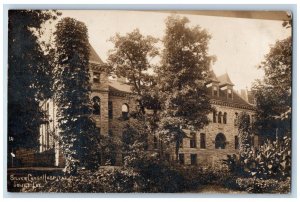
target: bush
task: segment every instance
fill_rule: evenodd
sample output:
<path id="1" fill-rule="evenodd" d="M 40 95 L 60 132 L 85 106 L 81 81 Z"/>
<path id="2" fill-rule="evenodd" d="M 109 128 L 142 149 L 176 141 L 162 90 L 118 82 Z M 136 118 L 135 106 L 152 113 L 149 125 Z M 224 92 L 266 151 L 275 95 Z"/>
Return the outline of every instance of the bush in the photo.
<path id="1" fill-rule="evenodd" d="M 52 181 L 45 182 L 41 180 L 33 182 L 37 184 L 39 183 L 43 185 L 43 187 L 34 187 L 23 188 L 23 192 L 53 192 L 74 193 L 78 192 L 97 193 L 103 193 L 107 192 L 114 193 L 118 193 L 135 192 L 139 191 L 135 183 L 139 181 L 139 176 L 133 170 L 123 169 L 103 169 L 103 168 L 95 172 L 88 170 L 84 170 L 78 171 L 78 175 L 74 176 L 63 176 L 59 179 Z"/>
<path id="2" fill-rule="evenodd" d="M 269 141 L 256 150 L 255 148 L 251 147 L 244 147 L 239 155 L 228 155 L 228 158 L 224 162 L 228 167 L 230 171 L 236 175 L 243 177 L 254 177 L 262 179 L 285 179 L 290 176 L 291 168 L 291 139 L 286 137 L 281 141 L 277 139 L 273 142 Z"/>
<path id="3" fill-rule="evenodd" d="M 182 175 L 178 172 L 174 166 L 169 163 L 165 161 L 160 159 L 157 154 L 149 155 L 143 155 L 141 154 L 137 159 L 132 156 L 127 156 L 125 159 L 125 165 L 129 167 L 129 166 L 133 168 L 139 174 L 140 180 L 138 183 L 138 188 L 143 192 L 157 193 L 156 192 L 168 193 L 181 192 L 184 188 L 184 179 Z M 138 155 L 133 155 L 136 156 Z"/>
<path id="4" fill-rule="evenodd" d="M 201 186 L 212 185 L 220 185 L 231 189 L 235 189 L 239 188 L 236 185 L 235 181 L 236 177 L 225 168 L 224 167 L 220 167 L 220 168 L 208 166 L 209 167 L 193 166 L 188 166 L 186 167 L 182 166 L 180 167 L 176 167 L 176 170 L 183 176 L 184 182 L 183 186 L 185 191 L 188 191 L 193 190 L 196 188 L 200 188 Z"/>
<path id="5" fill-rule="evenodd" d="M 291 182 L 289 176 L 287 179 L 282 181 L 274 179 L 267 179 L 267 180 L 255 178 L 238 178 L 236 181 L 236 183 L 239 188 L 239 189 L 244 190 L 248 192 L 255 193 L 289 193 L 291 188 Z"/>

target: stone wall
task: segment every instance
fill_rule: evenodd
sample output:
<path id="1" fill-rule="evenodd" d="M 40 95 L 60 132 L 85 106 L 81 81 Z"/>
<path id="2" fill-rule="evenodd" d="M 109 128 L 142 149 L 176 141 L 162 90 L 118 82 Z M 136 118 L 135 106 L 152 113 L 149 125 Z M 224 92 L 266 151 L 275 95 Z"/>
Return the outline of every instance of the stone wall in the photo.
<path id="1" fill-rule="evenodd" d="M 206 127 L 199 131 L 195 131 L 196 135 L 196 148 L 190 148 L 190 138 L 183 138 L 183 146 L 179 149 L 179 154 L 184 154 L 184 164 L 191 165 L 191 154 L 197 154 L 197 164 L 204 165 L 211 165 L 220 164 L 221 160 L 225 158 L 229 154 L 237 153 L 239 150 L 235 148 L 235 136 L 238 136 L 238 128 L 235 124 L 236 113 L 240 114 L 242 112 L 247 112 L 250 116 L 254 114 L 254 111 L 246 109 L 235 108 L 227 106 L 215 105 L 214 106 L 217 112 L 222 112 L 222 114 L 227 113 L 227 121 L 224 125 L 222 116 L 222 123 L 213 123 L 213 113 L 209 114 L 210 122 Z M 224 134 L 226 140 L 226 144 L 225 149 L 216 149 L 215 144 L 216 136 L 220 133 Z M 204 133 L 206 137 L 206 149 L 200 148 L 200 133 Z M 185 130 L 187 136 L 190 136 L 191 131 Z M 173 159 L 175 159 L 175 154 L 172 154 Z M 218 118 L 216 121 L 218 122 Z"/>

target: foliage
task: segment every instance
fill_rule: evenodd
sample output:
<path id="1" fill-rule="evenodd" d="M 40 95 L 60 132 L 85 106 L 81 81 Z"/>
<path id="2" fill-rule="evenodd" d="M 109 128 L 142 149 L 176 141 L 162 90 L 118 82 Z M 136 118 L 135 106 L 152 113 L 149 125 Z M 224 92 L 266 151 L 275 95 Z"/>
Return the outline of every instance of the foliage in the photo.
<path id="1" fill-rule="evenodd" d="M 65 171 L 70 174 L 75 174 L 78 166 L 84 166 L 88 168 L 95 169 L 99 166 L 100 161 L 99 159 L 100 155 L 98 150 L 99 146 L 99 136 L 94 121 L 89 117 L 92 112 L 89 97 L 90 90 L 89 75 L 89 45 L 87 32 L 87 28 L 83 23 L 71 18 L 63 18 L 56 26 L 55 38 L 56 48 L 56 60 L 57 66 L 55 72 L 55 97 L 58 107 L 58 112 L 60 133 L 59 135 L 61 142 L 62 150 L 66 159 L 66 164 Z"/>
<path id="2" fill-rule="evenodd" d="M 125 36 L 121 36 L 120 34 L 116 34 L 116 36 L 111 38 L 111 40 L 114 44 L 114 49 L 110 50 L 110 54 L 108 59 L 108 63 L 111 68 L 113 73 L 117 76 L 126 78 L 128 81 L 127 83 L 132 86 L 132 91 L 135 93 L 139 108 L 137 113 L 141 113 L 142 117 L 145 113 L 145 107 L 150 108 L 154 106 L 156 99 L 152 96 L 151 91 L 151 87 L 155 86 L 154 78 L 149 72 L 156 66 L 150 62 L 158 55 L 158 49 L 154 46 L 159 40 L 151 36 L 143 36 L 140 32 L 138 28 L 129 33 Z M 150 100 L 154 101 L 154 103 L 148 101 Z"/>
<path id="3" fill-rule="evenodd" d="M 139 185 L 144 190 L 155 192 L 164 188 L 163 183 L 168 182 L 161 179 L 165 179 L 162 175 L 156 179 L 150 173 L 155 175 L 154 170 L 152 173 L 151 169 L 155 167 L 158 173 L 164 175 L 166 174 L 162 165 L 156 163 L 149 159 L 153 154 L 155 157 L 155 153 L 147 152 L 147 146 L 148 136 L 152 135 L 155 127 L 156 113 L 146 113 L 147 109 L 155 110 L 159 109 L 159 103 L 155 91 L 155 85 L 154 76 L 149 74 L 149 71 L 156 67 L 150 62 L 158 55 L 158 51 L 155 45 L 158 40 L 150 36 L 143 36 L 137 28 L 124 36 L 118 34 L 110 40 L 114 43 L 114 49 L 111 50 L 108 60 L 108 64 L 112 68 L 112 72 L 117 76 L 126 78 L 128 84 L 132 86 L 132 90 L 135 94 L 135 98 L 138 106 L 136 111 L 132 110 L 130 114 L 130 119 L 127 124 L 125 124 L 122 130 L 121 144 L 120 146 L 124 162 L 124 169 L 133 169 L 140 175 L 144 182 L 145 183 Z"/>
<path id="4" fill-rule="evenodd" d="M 100 134 L 100 138 L 101 152 L 101 159 L 103 165 L 103 163 L 106 165 L 115 165 L 117 156 L 118 148 L 121 144 L 120 142 L 120 138 L 119 138 L 110 131 L 108 135 L 105 134 L 105 135 Z"/>
<path id="5" fill-rule="evenodd" d="M 231 189 L 235 189 L 236 188 L 235 181 L 236 177 L 225 168 L 223 167 L 201 166 L 197 165 L 199 166 L 186 166 L 188 167 L 177 166 L 176 169 L 184 178 L 184 187 L 186 191 L 195 189 L 196 188 L 200 188 L 203 186 L 211 185 L 215 185 L 217 184 Z"/>
<path id="6" fill-rule="evenodd" d="M 142 192 L 159 193 L 171 193 L 184 191 L 185 187 L 184 186 L 185 181 L 184 177 L 174 166 L 163 160 L 158 157 L 158 155 L 153 155 L 151 156 L 147 156 L 140 161 L 140 163 L 135 166 L 139 171 L 139 176 L 140 174 L 141 180 L 140 186 Z"/>
<path id="7" fill-rule="evenodd" d="M 47 44 L 39 41 L 42 31 L 42 25 L 47 22 L 54 20 L 61 14 L 56 11 L 43 10 L 9 10 L 8 32 L 8 134 L 13 141 L 12 145 L 9 143 L 9 150 L 14 150 L 20 148 L 38 148 L 39 143 L 38 134 L 38 129 L 46 114 L 41 109 L 39 105 L 41 101 L 49 98 L 52 94 L 52 86 L 53 82 L 52 75 L 52 58 L 47 48 Z"/>
<path id="8" fill-rule="evenodd" d="M 161 64 L 156 70 L 157 76 L 157 82 L 159 98 L 161 105 L 161 110 L 159 114 L 160 123 L 159 124 L 160 130 L 158 131 L 164 141 L 169 142 L 176 141 L 176 155 L 178 159 L 179 144 L 184 136 L 182 128 L 197 129 L 203 128 L 208 122 L 207 114 L 211 112 L 212 110 L 206 90 L 206 84 L 208 77 L 209 65 L 212 59 L 208 55 L 208 42 L 210 38 L 206 30 L 196 27 L 189 28 L 187 25 L 189 21 L 186 17 L 182 18 L 178 16 L 172 16 L 167 18 L 166 23 L 166 32 L 163 41 L 164 47 Z"/>
<path id="9" fill-rule="evenodd" d="M 158 40 L 150 36 L 143 36 L 138 29 L 136 29 L 124 36 L 118 34 L 110 40 L 114 43 L 114 49 L 110 50 L 110 54 L 108 60 L 108 62 L 112 69 L 115 74 L 119 77 L 124 77 L 128 79 L 128 83 L 133 86 L 133 91 L 139 95 L 144 91 L 151 78 L 151 77 L 147 71 L 154 67 L 150 62 L 151 59 L 158 55 L 158 51 L 154 45 Z"/>
<path id="10" fill-rule="evenodd" d="M 253 133 L 253 129 L 251 123 L 250 116 L 248 113 L 244 112 L 240 113 L 240 114 L 238 118 L 238 128 L 240 140 L 242 150 L 243 149 L 245 149 L 251 146 L 251 136 Z"/>
<path id="11" fill-rule="evenodd" d="M 248 178 L 238 178 L 236 181 L 236 185 L 242 190 L 246 190 L 247 192 L 254 193 L 279 193 L 283 194 L 288 193 L 291 191 L 291 179 L 289 176 L 288 178 L 282 181 L 275 179 L 268 179 Z"/>
<path id="12" fill-rule="evenodd" d="M 124 36 L 117 34 L 111 40 L 114 44 L 114 48 L 110 52 L 108 63 L 111 68 L 113 73 L 117 76 L 126 78 L 128 84 L 132 86 L 132 90 L 135 94 L 135 98 L 137 103 L 137 110 L 131 110 L 130 117 L 130 125 L 126 125 L 123 129 L 122 146 L 123 153 L 134 158 L 132 151 L 137 151 L 137 155 L 144 150 L 143 148 L 147 146 L 145 140 L 147 140 L 148 135 L 151 135 L 154 127 L 154 118 L 156 113 L 152 114 L 146 113 L 146 108 L 157 110 L 159 106 L 158 100 L 153 91 L 155 85 L 153 76 L 149 74 L 149 71 L 153 69 L 154 65 L 150 62 L 158 55 L 158 51 L 155 45 L 158 40 L 150 36 L 143 36 L 137 28 Z"/>
<path id="13" fill-rule="evenodd" d="M 85 170 L 79 170 L 78 175 L 74 176 L 62 176 L 58 179 L 53 181 L 48 181 L 40 180 L 34 183 L 41 183 L 44 187 L 31 187 L 25 188 L 21 191 L 40 192 L 46 192 L 69 193 L 103 193 L 107 192 L 112 193 L 119 193 L 134 192 L 139 191 L 136 186 L 136 184 L 139 180 L 139 178 L 133 170 L 124 169 L 104 168 L 97 171 Z"/>
<path id="14" fill-rule="evenodd" d="M 291 81 L 292 59 L 292 38 L 290 37 L 277 42 L 276 43 L 265 57 L 265 60 L 261 64 L 260 68 L 264 69 L 265 75 L 264 79 L 256 82 L 252 88 L 256 100 L 257 118 L 255 125 L 260 134 L 274 139 L 276 135 L 281 136 L 288 135 L 291 130 Z"/>
<path id="15" fill-rule="evenodd" d="M 230 171 L 238 176 L 258 178 L 261 179 L 285 179 L 291 176 L 291 139 L 286 137 L 285 137 L 283 141 L 277 139 L 274 141 L 268 141 L 257 150 L 254 148 L 248 148 L 244 150 L 238 155 L 228 155 L 228 158 L 224 162 L 228 167 Z"/>

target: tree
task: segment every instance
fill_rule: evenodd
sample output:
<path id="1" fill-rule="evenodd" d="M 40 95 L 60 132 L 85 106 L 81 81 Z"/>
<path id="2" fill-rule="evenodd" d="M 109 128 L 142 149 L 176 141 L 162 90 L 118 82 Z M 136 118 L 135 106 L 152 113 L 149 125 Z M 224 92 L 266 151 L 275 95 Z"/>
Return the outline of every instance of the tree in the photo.
<path id="1" fill-rule="evenodd" d="M 249 114 L 245 112 L 243 112 L 239 115 L 238 120 L 238 129 L 240 137 L 240 141 L 242 149 L 245 149 L 250 147 L 252 143 L 251 140 L 251 135 L 253 134 L 253 130 Z"/>
<path id="2" fill-rule="evenodd" d="M 108 60 L 109 65 L 116 76 L 125 78 L 128 80 L 128 84 L 132 86 L 133 93 L 137 94 L 137 101 L 139 104 L 141 112 L 144 113 L 144 108 L 152 105 L 144 100 L 150 100 L 151 98 L 149 91 L 154 84 L 153 81 L 153 76 L 149 75 L 149 70 L 153 69 L 156 65 L 151 64 L 151 60 L 158 55 L 158 51 L 154 44 L 159 40 L 151 36 L 143 36 L 138 29 L 136 29 L 124 36 L 118 34 L 110 40 L 114 43 L 114 49 L 110 50 L 110 54 Z"/>
<path id="3" fill-rule="evenodd" d="M 186 17 L 172 16 L 167 18 L 166 23 L 166 32 L 163 40 L 164 48 L 162 55 L 161 65 L 157 68 L 159 96 L 161 104 L 160 121 L 160 128 L 159 132 L 164 140 L 171 142 L 175 141 L 176 146 L 175 149 L 177 160 L 180 143 L 185 135 L 183 128 L 187 128 L 193 130 L 197 130 L 203 128 L 209 121 L 206 115 L 213 110 L 207 95 L 206 85 L 208 78 L 209 66 L 212 58 L 207 53 L 210 36 L 206 31 L 197 26 L 191 28 L 187 26 L 189 21 Z"/>
<path id="4" fill-rule="evenodd" d="M 66 165 L 65 169 L 67 174 L 76 174 L 78 166 L 85 166 L 92 169 L 96 169 L 99 165 L 100 161 L 99 146 L 99 136 L 95 124 L 90 116 L 92 112 L 89 96 L 90 91 L 89 74 L 89 45 L 87 32 L 87 28 L 83 23 L 71 18 L 63 18 L 56 26 L 55 38 L 56 48 L 57 65 L 55 73 L 56 78 L 55 83 L 55 97 L 58 107 L 59 126 L 60 130 L 59 136 L 61 141 L 62 147 L 66 160 Z"/>
<path id="5" fill-rule="evenodd" d="M 265 56 L 265 60 L 262 62 L 260 68 L 264 69 L 265 75 L 264 80 L 259 80 L 253 85 L 252 89 L 255 94 L 257 113 L 257 120 L 255 124 L 260 134 L 269 137 L 275 138 L 275 136 L 283 136 L 289 134 L 291 129 L 291 78 L 292 56 L 292 38 L 289 37 L 281 41 L 277 41 L 275 45 L 271 47 L 270 52 Z"/>
<path id="6" fill-rule="evenodd" d="M 47 48 L 47 44 L 41 42 L 40 38 L 43 30 L 42 27 L 44 23 L 55 20 L 60 13 L 56 11 L 26 10 L 9 10 L 8 35 L 8 131 L 9 141 L 13 140 L 11 144 L 7 148 L 11 151 L 22 148 L 38 149 L 39 143 L 39 127 L 45 117 L 45 113 L 41 110 L 40 105 L 42 101 L 51 97 L 53 80 L 52 75 L 52 60 Z"/>
<path id="7" fill-rule="evenodd" d="M 136 154 L 141 156 L 145 149 L 142 145 L 146 145 L 147 137 L 152 134 L 153 122 L 154 117 L 159 107 L 158 100 L 154 90 L 155 86 L 155 76 L 148 73 L 156 66 L 150 62 L 158 55 L 158 50 L 155 46 L 158 40 L 151 36 L 143 36 L 138 29 L 136 29 L 129 33 L 124 36 L 118 34 L 110 40 L 114 43 L 114 49 L 110 50 L 110 54 L 108 59 L 108 63 L 115 75 L 119 77 L 123 77 L 127 79 L 127 83 L 131 86 L 138 106 L 136 110 L 131 112 L 131 118 L 130 125 L 125 125 L 123 134 L 125 135 L 122 142 L 126 142 L 125 137 L 133 144 L 125 148 L 123 143 L 123 150 L 126 149 L 132 151 L 139 151 L 137 152 L 123 152 L 131 158 Z M 146 113 L 146 109 L 150 109 L 156 112 L 152 114 Z M 141 136 L 145 138 L 138 138 Z"/>

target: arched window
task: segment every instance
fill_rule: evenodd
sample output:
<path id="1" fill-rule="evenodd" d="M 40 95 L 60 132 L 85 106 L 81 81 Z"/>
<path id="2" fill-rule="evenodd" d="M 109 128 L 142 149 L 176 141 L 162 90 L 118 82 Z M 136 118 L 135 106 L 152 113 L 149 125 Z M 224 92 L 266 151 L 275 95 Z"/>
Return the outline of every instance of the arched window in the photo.
<path id="1" fill-rule="evenodd" d="M 206 147 L 206 135 L 203 133 L 201 133 L 200 136 L 200 148 L 205 149 Z"/>
<path id="2" fill-rule="evenodd" d="M 226 111 L 223 115 L 223 123 L 226 124 L 227 124 L 227 115 Z"/>
<path id="3" fill-rule="evenodd" d="M 255 121 L 255 115 L 251 115 L 251 125 L 253 128 Z"/>
<path id="4" fill-rule="evenodd" d="M 239 149 L 239 140 L 238 136 L 235 136 L 235 149 Z"/>
<path id="5" fill-rule="evenodd" d="M 238 124 L 238 114 L 239 113 L 235 112 L 234 125 L 235 126 L 239 125 Z"/>
<path id="6" fill-rule="evenodd" d="M 214 110 L 213 115 L 213 123 L 216 123 L 216 112 Z"/>
<path id="7" fill-rule="evenodd" d="M 191 132 L 190 137 L 191 135 L 190 142 L 190 148 L 196 148 L 196 134 L 193 132 Z"/>
<path id="8" fill-rule="evenodd" d="M 247 122 L 250 126 L 251 120 L 250 115 L 248 113 L 247 115 Z"/>
<path id="9" fill-rule="evenodd" d="M 226 143 L 226 138 L 224 134 L 220 133 L 216 135 L 215 142 L 215 148 L 218 149 L 225 149 Z"/>
<path id="10" fill-rule="evenodd" d="M 96 72 L 93 72 L 93 82 L 96 83 L 100 83 L 100 73 Z"/>
<path id="11" fill-rule="evenodd" d="M 98 96 L 96 96 L 92 98 L 93 106 L 93 114 L 96 115 L 100 115 L 101 110 L 100 105 L 101 100 L 100 99 Z"/>
<path id="12" fill-rule="evenodd" d="M 219 112 L 218 115 L 218 123 L 222 123 L 222 112 Z"/>
<path id="13" fill-rule="evenodd" d="M 122 105 L 122 116 L 124 119 L 128 119 L 129 111 L 129 107 L 126 103 Z"/>

